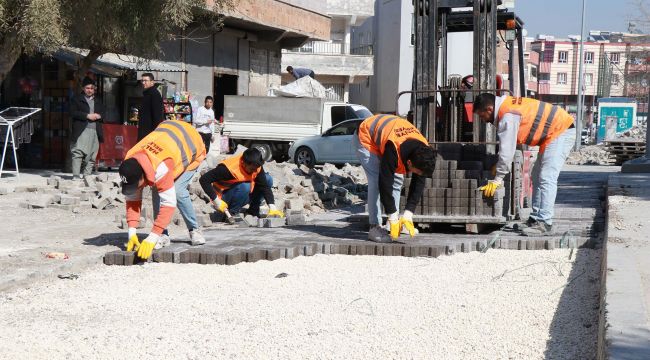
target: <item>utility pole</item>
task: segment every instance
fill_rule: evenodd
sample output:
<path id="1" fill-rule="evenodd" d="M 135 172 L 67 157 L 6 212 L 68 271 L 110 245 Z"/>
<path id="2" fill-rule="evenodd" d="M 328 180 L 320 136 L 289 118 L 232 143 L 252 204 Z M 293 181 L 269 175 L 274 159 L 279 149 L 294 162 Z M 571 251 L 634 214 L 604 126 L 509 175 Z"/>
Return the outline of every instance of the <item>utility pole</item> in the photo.
<path id="1" fill-rule="evenodd" d="M 582 11 L 581 32 L 579 50 L 579 65 L 578 78 L 579 76 L 576 116 L 576 135 L 575 150 L 579 150 L 581 143 L 581 139 L 583 119 L 583 98 L 584 92 L 583 88 L 584 84 L 584 49 L 585 27 L 585 20 L 586 0 L 583 0 L 582 5 Z"/>

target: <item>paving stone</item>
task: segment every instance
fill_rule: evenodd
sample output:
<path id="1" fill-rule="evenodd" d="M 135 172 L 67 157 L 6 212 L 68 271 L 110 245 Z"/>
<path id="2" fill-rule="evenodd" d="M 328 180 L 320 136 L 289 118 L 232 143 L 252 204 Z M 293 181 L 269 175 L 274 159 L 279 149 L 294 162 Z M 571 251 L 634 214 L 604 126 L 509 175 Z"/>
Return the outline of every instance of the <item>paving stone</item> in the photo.
<path id="1" fill-rule="evenodd" d="M 258 226 L 259 218 L 251 215 L 245 215 L 242 221 L 250 227 L 253 227 Z"/>
<path id="2" fill-rule="evenodd" d="M 314 244 L 308 244 L 303 246 L 302 256 L 312 256 L 316 254 L 317 254 L 317 248 L 318 248 L 317 244 L 313 243 Z"/>
<path id="3" fill-rule="evenodd" d="M 245 261 L 245 256 L 246 256 L 244 252 L 240 250 L 235 250 L 235 251 L 227 253 L 226 256 L 226 265 L 234 265 L 242 262 Z"/>
<path id="4" fill-rule="evenodd" d="M 35 198 L 28 201 L 29 207 L 29 208 L 34 209 L 40 209 L 48 207 L 48 206 L 52 201 L 52 196 L 50 195 L 40 195 Z"/>
<path id="5" fill-rule="evenodd" d="M 9 187 L 0 187 L 0 195 L 6 195 L 10 193 L 14 192 L 14 189 Z"/>
<path id="6" fill-rule="evenodd" d="M 246 251 L 246 262 L 255 262 L 266 259 L 266 250 L 262 249 L 251 249 Z"/>
<path id="7" fill-rule="evenodd" d="M 123 265 L 127 266 L 134 265 L 136 262 L 136 256 L 134 251 L 125 251 L 122 253 L 123 257 Z"/>
<path id="8" fill-rule="evenodd" d="M 262 220 L 262 226 L 260 227 L 269 228 L 273 228 L 285 226 L 286 222 L 286 218 L 266 218 L 262 219 L 259 220 Z"/>
<path id="9" fill-rule="evenodd" d="M 67 205 L 55 204 L 51 204 L 47 207 L 50 208 L 67 211 L 72 211 L 77 207 L 74 205 Z"/>
<path id="10" fill-rule="evenodd" d="M 94 198 L 90 200 L 93 207 L 101 210 L 105 209 L 110 203 L 110 199 L 106 198 Z"/>
<path id="11" fill-rule="evenodd" d="M 78 197 L 67 195 L 61 195 L 60 197 L 60 201 L 59 201 L 61 205 L 78 205 L 80 202 L 80 198 Z"/>
<path id="12" fill-rule="evenodd" d="M 265 250 L 266 252 L 266 259 L 270 261 L 278 260 L 279 259 L 284 257 L 282 253 L 282 251 L 283 249 L 276 248 L 272 248 L 274 249 L 269 249 Z"/>
<path id="13" fill-rule="evenodd" d="M 215 249 L 211 249 L 205 248 L 200 252 L 200 256 L 199 263 L 202 264 L 216 264 L 217 258 L 217 250 Z"/>

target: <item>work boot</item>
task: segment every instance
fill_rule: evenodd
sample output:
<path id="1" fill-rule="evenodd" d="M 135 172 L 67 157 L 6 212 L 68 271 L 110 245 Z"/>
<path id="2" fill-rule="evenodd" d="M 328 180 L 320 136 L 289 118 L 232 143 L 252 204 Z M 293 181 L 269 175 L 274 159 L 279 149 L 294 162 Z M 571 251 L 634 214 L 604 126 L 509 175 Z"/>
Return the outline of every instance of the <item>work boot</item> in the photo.
<path id="1" fill-rule="evenodd" d="M 230 225 L 234 225 L 236 221 L 234 217 L 232 216 L 228 216 L 230 217 L 226 217 L 225 222 L 226 222 Z"/>
<path id="2" fill-rule="evenodd" d="M 199 229 L 194 229 L 190 231 L 190 237 L 191 245 L 193 246 L 202 245 L 206 243 L 206 241 L 204 237 Z"/>
<path id="3" fill-rule="evenodd" d="M 161 249 L 170 245 L 171 243 L 171 241 L 169 235 L 163 233 L 159 238 L 155 246 L 154 247 L 155 250 Z"/>
<path id="4" fill-rule="evenodd" d="M 529 217 L 525 222 L 521 223 L 515 223 L 512 228 L 517 231 L 521 231 L 527 228 L 537 225 L 538 221 L 534 219 L 531 217 Z"/>
<path id="5" fill-rule="evenodd" d="M 533 225 L 522 230 L 520 235 L 529 236 L 548 236 L 553 235 L 553 230 L 552 225 L 547 224 L 543 221 L 539 221 Z"/>
<path id="6" fill-rule="evenodd" d="M 392 241 L 388 232 L 383 228 L 379 225 L 372 225 L 369 231 L 368 235 L 368 239 L 371 241 L 381 243 L 391 243 Z"/>

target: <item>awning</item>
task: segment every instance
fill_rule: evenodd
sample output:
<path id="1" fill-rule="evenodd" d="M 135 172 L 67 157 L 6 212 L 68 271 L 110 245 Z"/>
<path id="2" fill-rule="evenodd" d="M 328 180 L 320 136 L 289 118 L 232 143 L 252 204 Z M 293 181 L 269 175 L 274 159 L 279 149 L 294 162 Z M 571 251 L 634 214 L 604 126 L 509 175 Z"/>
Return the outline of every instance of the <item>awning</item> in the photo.
<path id="1" fill-rule="evenodd" d="M 187 72 L 178 66 L 165 62 L 156 60 L 152 60 L 130 55 L 107 53 L 97 58 L 90 69 L 94 72 L 110 76 L 120 76 L 126 71 L 168 72 Z M 73 66 L 78 67 L 85 56 L 88 54 L 89 50 L 69 47 L 62 47 L 52 56 Z"/>

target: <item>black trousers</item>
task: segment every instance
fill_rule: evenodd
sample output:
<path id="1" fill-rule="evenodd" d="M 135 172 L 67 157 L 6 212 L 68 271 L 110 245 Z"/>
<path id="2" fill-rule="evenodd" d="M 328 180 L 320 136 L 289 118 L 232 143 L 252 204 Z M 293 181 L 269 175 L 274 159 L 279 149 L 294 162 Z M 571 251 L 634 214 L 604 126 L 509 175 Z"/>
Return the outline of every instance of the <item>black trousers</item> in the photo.
<path id="1" fill-rule="evenodd" d="M 209 151 L 211 142 L 212 134 L 200 133 L 199 133 L 201 137 L 203 140 L 206 150 L 206 155 Z"/>

